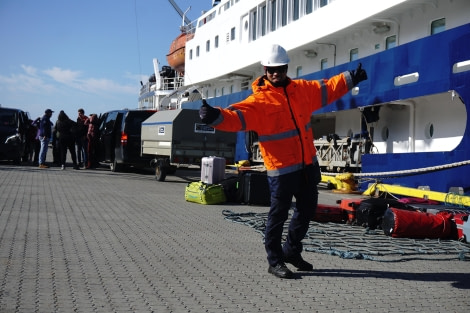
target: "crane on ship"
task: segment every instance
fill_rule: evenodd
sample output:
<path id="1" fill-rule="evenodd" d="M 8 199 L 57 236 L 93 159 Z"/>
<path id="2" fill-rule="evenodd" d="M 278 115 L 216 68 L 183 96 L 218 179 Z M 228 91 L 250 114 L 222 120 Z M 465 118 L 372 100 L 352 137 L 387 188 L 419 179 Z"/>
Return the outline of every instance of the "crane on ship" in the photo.
<path id="1" fill-rule="evenodd" d="M 191 24 L 191 22 L 187 16 L 186 17 L 186 13 L 192 8 L 190 7 L 188 7 L 188 8 L 184 13 L 181 9 L 176 3 L 174 0 L 168 0 L 173 7 L 177 12 L 183 20 L 183 24 L 180 28 L 184 28 Z"/>
<path id="2" fill-rule="evenodd" d="M 190 6 L 184 13 L 174 0 L 168 0 L 173 7 L 181 17 L 183 20 L 182 24 L 180 28 L 181 32 L 179 36 L 172 42 L 170 46 L 169 53 L 166 55 L 168 64 L 181 76 L 185 75 L 184 74 L 185 56 L 185 49 L 186 41 L 192 38 L 194 34 L 191 30 L 191 22 L 186 15 L 191 8 Z"/>

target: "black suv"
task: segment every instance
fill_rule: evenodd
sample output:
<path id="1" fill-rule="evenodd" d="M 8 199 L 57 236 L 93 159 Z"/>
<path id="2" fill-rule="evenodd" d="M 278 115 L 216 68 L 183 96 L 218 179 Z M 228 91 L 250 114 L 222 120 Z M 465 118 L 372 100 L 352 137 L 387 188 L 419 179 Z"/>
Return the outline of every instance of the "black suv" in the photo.
<path id="1" fill-rule="evenodd" d="M 123 166 L 150 167 L 150 159 L 141 157 L 141 123 L 156 112 L 156 110 L 126 110 L 117 110 L 106 112 L 100 116 L 101 123 L 99 128 L 100 134 L 100 147 L 98 153 L 98 161 L 104 163 L 108 163 L 113 172 L 122 170 Z"/>
<path id="2" fill-rule="evenodd" d="M 30 121 L 29 114 L 19 109 L 0 107 L 0 160 L 11 160 L 16 164 L 20 164 L 24 155 L 27 142 L 27 133 L 29 126 L 30 128 L 29 121 Z"/>

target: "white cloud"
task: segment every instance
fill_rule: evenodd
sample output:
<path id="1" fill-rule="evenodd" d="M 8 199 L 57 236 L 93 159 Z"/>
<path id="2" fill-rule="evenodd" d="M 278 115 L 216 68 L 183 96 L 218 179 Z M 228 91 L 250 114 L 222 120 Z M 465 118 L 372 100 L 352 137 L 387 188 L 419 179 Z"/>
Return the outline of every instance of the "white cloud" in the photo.
<path id="1" fill-rule="evenodd" d="M 37 70 L 37 69 L 31 66 L 21 65 L 21 66 L 26 73 L 27 74 L 32 76 L 36 76 Z"/>
<path id="2" fill-rule="evenodd" d="M 46 82 L 41 78 L 36 75 L 37 71 L 38 70 L 33 67 L 21 65 L 25 73 L 13 74 L 6 76 L 0 75 L 0 84 L 5 89 L 12 92 L 23 92 L 36 93 L 51 92 L 55 90 L 55 86 Z"/>
<path id="3" fill-rule="evenodd" d="M 58 67 L 54 67 L 44 70 L 39 70 L 31 66 L 21 65 L 23 72 L 19 73 L 15 73 L 8 76 L 0 75 L 0 90 L 4 89 L 12 92 L 45 93 L 64 91 L 64 87 L 75 89 L 87 93 L 114 96 L 117 94 L 122 94 L 137 95 L 138 89 L 138 85 L 129 85 L 121 84 L 116 81 L 103 78 L 83 78 L 82 72 L 65 69 Z M 124 76 L 129 77 L 128 72 Z"/>
<path id="4" fill-rule="evenodd" d="M 137 94 L 138 89 L 136 86 L 122 85 L 110 80 L 106 79 L 100 79 L 91 78 L 84 80 L 79 83 L 81 90 L 94 93 L 110 93 L 108 94 L 124 93 Z"/>
<path id="5" fill-rule="evenodd" d="M 72 71 L 67 69 L 63 69 L 56 67 L 51 68 L 53 69 L 48 69 L 43 71 L 45 74 L 49 76 L 54 80 L 60 83 L 67 85 L 71 85 L 75 83 L 80 76 L 82 74 L 78 71 Z"/>

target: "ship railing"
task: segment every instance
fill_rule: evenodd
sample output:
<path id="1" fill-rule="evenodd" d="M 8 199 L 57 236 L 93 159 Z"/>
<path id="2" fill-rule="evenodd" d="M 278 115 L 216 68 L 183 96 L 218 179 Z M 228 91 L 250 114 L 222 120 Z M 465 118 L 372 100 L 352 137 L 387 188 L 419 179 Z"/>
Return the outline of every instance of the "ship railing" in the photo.
<path id="1" fill-rule="evenodd" d="M 176 90 L 180 88 L 184 85 L 184 78 L 179 76 L 178 77 L 166 78 L 161 78 L 161 83 L 162 83 L 159 89 L 158 90 L 166 90 L 164 91 L 172 90 Z M 157 90 L 157 87 L 156 82 L 148 82 L 142 86 L 140 90 L 140 95 L 155 91 Z"/>
<path id="2" fill-rule="evenodd" d="M 172 78 L 162 78 L 162 83 L 161 90 L 176 90 L 183 86 L 184 85 L 184 81 L 183 77 L 174 77 Z"/>
<path id="3" fill-rule="evenodd" d="M 147 93 L 151 91 L 153 85 L 155 85 L 155 82 L 148 82 L 141 86 L 140 93 L 140 95 Z"/>
<path id="4" fill-rule="evenodd" d="M 190 41 L 194 36 L 195 31 L 196 33 L 197 20 L 193 21 L 191 23 L 184 26 L 184 29 L 181 30 L 186 33 L 186 41 Z"/>

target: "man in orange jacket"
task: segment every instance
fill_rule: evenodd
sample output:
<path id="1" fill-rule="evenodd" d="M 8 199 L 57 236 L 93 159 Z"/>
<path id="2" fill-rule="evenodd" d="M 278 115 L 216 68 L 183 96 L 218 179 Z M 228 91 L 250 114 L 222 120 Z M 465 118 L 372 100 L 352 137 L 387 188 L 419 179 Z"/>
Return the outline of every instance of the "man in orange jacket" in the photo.
<path id="1" fill-rule="evenodd" d="M 356 71 L 347 71 L 331 78 L 318 81 L 309 81 L 301 79 L 293 80 L 287 76 L 289 58 L 284 48 L 278 45 L 272 45 L 261 63 L 264 67 L 265 75 L 258 78 L 252 83 L 253 94 L 244 100 L 231 105 L 226 109 L 210 107 L 204 99 L 199 112 L 202 122 L 210 125 L 219 130 L 232 132 L 241 131 L 254 131 L 258 134 L 260 150 L 266 167 L 271 196 L 271 205 L 266 226 L 265 245 L 269 265 L 268 272 L 280 278 L 290 278 L 294 275 L 284 263 L 289 263 L 301 271 L 312 271 L 314 266 L 301 258 L 303 247 L 301 242 L 306 233 L 317 206 L 318 198 L 317 184 L 322 180 L 314 144 L 310 118 L 313 112 L 341 97 L 361 81 L 368 78 L 360 63 Z M 282 245 L 282 237 L 283 227 L 288 217 L 288 213 L 294 196 L 297 202 L 289 226 L 286 242 Z"/>

